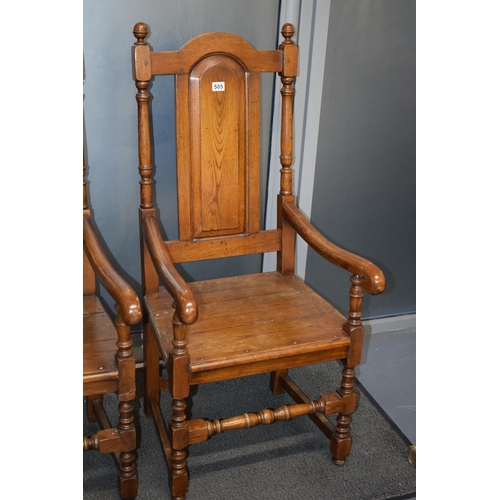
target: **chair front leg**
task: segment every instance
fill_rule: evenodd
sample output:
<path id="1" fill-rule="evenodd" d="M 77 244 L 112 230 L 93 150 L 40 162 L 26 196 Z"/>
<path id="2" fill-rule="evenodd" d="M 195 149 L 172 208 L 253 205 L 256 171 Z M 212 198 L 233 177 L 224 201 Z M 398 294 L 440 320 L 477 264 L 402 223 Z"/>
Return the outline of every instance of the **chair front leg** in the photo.
<path id="1" fill-rule="evenodd" d="M 131 500 L 137 496 L 138 488 L 138 482 L 136 464 L 136 432 L 134 418 L 134 401 L 136 393 L 135 382 L 135 361 L 133 357 L 132 344 L 130 337 L 130 328 L 122 320 L 119 311 L 115 321 L 118 338 L 117 345 L 118 349 L 116 357 L 119 373 L 119 388 L 118 392 L 119 406 L 119 418 L 117 429 L 120 436 L 121 448 L 118 459 L 119 475 L 119 486 L 121 498 L 125 500 Z"/>
<path id="2" fill-rule="evenodd" d="M 331 439 L 331 443 L 330 447 L 334 465 L 343 465 L 350 452 L 352 440 L 350 434 L 351 415 L 354 411 L 356 407 L 356 395 L 354 392 L 354 379 L 355 373 L 353 367 L 344 366 L 342 373 L 342 378 L 341 387 L 338 391 L 344 402 L 344 407 L 337 417 L 337 423 L 335 432 Z"/>
<path id="3" fill-rule="evenodd" d="M 153 415 L 153 411 L 151 407 L 150 400 L 151 398 L 156 400 L 159 405 L 160 398 L 160 354 L 156 339 L 149 323 L 150 322 L 145 321 L 144 326 L 144 410 L 147 418 L 151 418 Z"/>
<path id="4" fill-rule="evenodd" d="M 118 429 L 120 433 L 129 436 L 131 441 L 126 448 L 132 448 L 127 451 L 122 451 L 119 456 L 119 485 L 121 498 L 125 500 L 133 499 L 137 496 L 138 486 L 135 445 L 136 437 L 134 418 L 133 414 L 134 406 L 133 402 L 129 401 L 124 401 L 119 403 L 119 410 L 120 416 L 119 418 Z"/>
<path id="5" fill-rule="evenodd" d="M 349 334 L 351 341 L 347 358 L 343 360 L 344 366 L 342 373 L 342 380 L 340 389 L 336 392 L 342 397 L 343 403 L 343 408 L 337 417 L 337 424 L 335 432 L 331 439 L 331 450 L 334 464 L 339 465 L 343 465 L 350 452 L 352 439 L 350 433 L 351 415 L 356 409 L 357 396 L 354 392 L 354 381 L 355 373 L 354 369 L 361 361 L 362 347 L 364 335 L 364 329 L 361 320 L 361 309 L 363 296 L 362 279 L 359 275 L 352 275 L 350 279 L 352 284 L 350 290 L 348 318 L 346 322 L 343 326 L 344 331 Z"/>
<path id="6" fill-rule="evenodd" d="M 186 457 L 189 444 L 189 428 L 186 413 L 186 404 L 185 399 L 190 395 L 189 372 L 190 358 L 187 350 L 186 325 L 182 324 L 175 313 L 173 319 L 173 331 L 172 348 L 169 358 L 168 368 L 169 372 L 169 390 L 172 397 L 172 419 L 169 431 L 169 438 L 171 445 L 171 449 L 169 473 L 169 483 L 173 500 L 184 500 L 188 490 L 189 483 Z"/>
<path id="7" fill-rule="evenodd" d="M 87 396 L 87 413 L 88 421 L 92 423 L 97 421 L 97 418 L 95 413 L 93 404 L 94 400 L 95 400 L 99 401 L 102 406 L 103 402 L 103 396 L 101 395 L 98 395 L 94 396 Z"/>
<path id="8" fill-rule="evenodd" d="M 174 399 L 172 402 L 172 420 L 170 430 L 170 439 L 172 448 L 170 458 L 169 483 L 173 500 L 184 500 L 187 493 L 189 484 L 187 464 L 187 449 L 189 442 L 189 428 L 186 419 L 186 405 L 184 399 Z"/>

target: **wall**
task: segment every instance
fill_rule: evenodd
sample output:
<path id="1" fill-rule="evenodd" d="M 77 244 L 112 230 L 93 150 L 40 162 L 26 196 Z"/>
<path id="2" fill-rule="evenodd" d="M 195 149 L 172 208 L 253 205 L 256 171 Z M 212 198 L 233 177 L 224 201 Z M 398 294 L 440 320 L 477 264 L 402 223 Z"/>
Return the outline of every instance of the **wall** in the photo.
<path id="1" fill-rule="evenodd" d="M 89 201 L 97 230 L 111 255 L 111 260 L 132 285 L 140 293 L 140 261 L 138 216 L 140 176 L 138 172 L 136 88 L 132 73 L 131 48 L 135 41 L 132 31 L 137 22 L 146 22 L 150 28 L 149 41 L 154 50 L 176 50 L 195 35 L 211 31 L 225 31 L 234 33 L 246 39 L 258 49 L 277 48 L 279 0 L 228 1 L 220 0 L 147 1 L 109 0 L 102 2 L 83 0 L 84 96 L 84 145 L 87 170 Z M 175 187 L 175 142 L 173 76 L 154 78 L 150 91 L 153 96 L 154 176 L 159 212 L 165 237 L 175 239 L 177 235 L 177 213 Z M 185 265 L 183 273 L 187 279 L 191 275 L 199 279 L 261 271 L 261 256 L 245 258 L 221 259 L 204 268 L 204 272 L 196 265 Z M 273 87 L 273 76 L 268 74 L 262 77 L 261 137 L 262 189 L 263 205 L 265 200 Z M 111 304 L 111 299 L 102 291 L 104 299 Z"/>
<path id="2" fill-rule="evenodd" d="M 381 295 L 372 297 L 366 294 L 363 309 L 364 319 L 414 313 L 416 309 L 415 224 L 416 220 L 415 199 L 415 4 L 414 0 L 385 0 L 376 2 L 368 0 L 335 0 L 331 3 L 327 50 L 311 216 L 312 223 L 338 245 L 370 259 L 382 269 L 387 279 L 387 290 Z M 310 249 L 307 255 L 306 282 L 345 313 L 348 305 L 349 273 L 335 268 Z"/>

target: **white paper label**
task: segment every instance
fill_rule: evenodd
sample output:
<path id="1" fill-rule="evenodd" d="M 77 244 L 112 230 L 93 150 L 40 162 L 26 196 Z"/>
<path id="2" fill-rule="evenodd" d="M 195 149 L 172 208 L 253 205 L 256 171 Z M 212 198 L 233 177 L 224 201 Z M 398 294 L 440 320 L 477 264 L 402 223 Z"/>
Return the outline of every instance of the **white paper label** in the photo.
<path id="1" fill-rule="evenodd" d="M 212 91 L 225 91 L 225 82 L 212 82 Z"/>

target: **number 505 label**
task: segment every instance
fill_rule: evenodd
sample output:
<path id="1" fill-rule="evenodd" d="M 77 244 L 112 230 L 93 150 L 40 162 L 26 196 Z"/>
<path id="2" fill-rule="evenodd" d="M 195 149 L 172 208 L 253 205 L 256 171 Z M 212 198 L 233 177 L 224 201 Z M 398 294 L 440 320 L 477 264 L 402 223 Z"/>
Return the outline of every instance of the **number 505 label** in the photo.
<path id="1" fill-rule="evenodd" d="M 212 91 L 225 91 L 225 82 L 212 82 Z"/>

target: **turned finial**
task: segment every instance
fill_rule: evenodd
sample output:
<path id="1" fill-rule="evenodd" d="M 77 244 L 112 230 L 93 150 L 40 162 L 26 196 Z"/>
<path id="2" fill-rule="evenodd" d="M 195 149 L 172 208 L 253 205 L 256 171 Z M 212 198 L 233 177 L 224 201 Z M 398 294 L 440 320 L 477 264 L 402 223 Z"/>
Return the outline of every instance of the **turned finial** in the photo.
<path id="1" fill-rule="evenodd" d="M 147 37 L 148 33 L 148 28 L 146 24 L 141 22 L 139 22 L 134 26 L 133 33 L 136 38 L 137 38 L 137 42 L 135 42 L 135 45 L 144 45 L 147 43 L 143 40 Z"/>
<path id="2" fill-rule="evenodd" d="M 283 25 L 281 32 L 282 35 L 285 39 L 283 43 L 284 44 L 291 44 L 293 43 L 291 39 L 294 36 L 295 32 L 294 26 L 291 23 L 287 23 Z"/>

